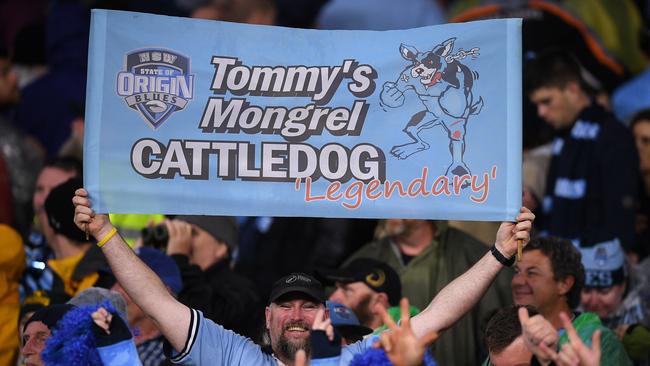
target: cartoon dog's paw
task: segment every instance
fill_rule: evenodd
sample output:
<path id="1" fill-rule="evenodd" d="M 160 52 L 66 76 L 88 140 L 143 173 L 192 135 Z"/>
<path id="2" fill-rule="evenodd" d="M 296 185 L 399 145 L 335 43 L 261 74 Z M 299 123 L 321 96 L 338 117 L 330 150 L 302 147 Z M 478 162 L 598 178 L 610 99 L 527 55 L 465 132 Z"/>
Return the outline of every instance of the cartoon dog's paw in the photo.
<path id="1" fill-rule="evenodd" d="M 428 148 L 428 145 L 423 144 L 419 143 L 410 143 L 412 144 L 407 144 L 395 146 L 390 150 L 391 154 L 398 158 L 403 160 L 407 158 L 413 154 Z"/>
<path id="2" fill-rule="evenodd" d="M 390 82 L 386 82 L 383 86 L 383 88 L 380 96 L 382 103 L 391 108 L 395 108 L 403 105 L 405 98 L 404 93 L 397 88 L 394 83 Z"/>

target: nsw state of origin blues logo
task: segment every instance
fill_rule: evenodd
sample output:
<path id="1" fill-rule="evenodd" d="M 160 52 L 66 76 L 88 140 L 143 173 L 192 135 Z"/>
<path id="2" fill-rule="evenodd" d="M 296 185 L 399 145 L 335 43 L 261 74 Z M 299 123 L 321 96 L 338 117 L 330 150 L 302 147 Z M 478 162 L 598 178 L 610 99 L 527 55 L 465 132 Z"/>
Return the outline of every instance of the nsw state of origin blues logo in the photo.
<path id="1" fill-rule="evenodd" d="M 117 94 L 123 97 L 128 106 L 138 111 L 141 115 L 155 130 L 173 113 L 183 109 L 192 98 L 193 92 L 193 81 L 194 75 L 190 75 L 190 59 L 175 52 L 163 49 L 145 49 L 132 52 L 125 56 L 125 71 L 118 73 L 117 82 Z"/>

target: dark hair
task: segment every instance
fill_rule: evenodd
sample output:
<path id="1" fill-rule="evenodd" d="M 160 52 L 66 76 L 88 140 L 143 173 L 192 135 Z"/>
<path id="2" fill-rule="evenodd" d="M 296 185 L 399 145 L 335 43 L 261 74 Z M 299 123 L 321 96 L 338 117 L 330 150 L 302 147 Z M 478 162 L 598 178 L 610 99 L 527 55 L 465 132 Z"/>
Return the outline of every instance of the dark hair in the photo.
<path id="1" fill-rule="evenodd" d="M 554 275 L 554 279 L 557 281 L 563 280 L 570 276 L 574 277 L 574 284 L 566 295 L 568 304 L 571 309 L 575 309 L 579 305 L 581 292 L 584 286 L 585 273 L 579 250 L 568 240 L 556 237 L 548 236 L 550 237 L 538 237 L 531 240 L 529 244 L 524 247 L 524 252 L 534 250 L 540 250 L 545 256 L 549 258 Z"/>
<path id="2" fill-rule="evenodd" d="M 550 49 L 540 53 L 535 57 L 528 60 L 524 65 L 524 73 L 523 82 L 526 95 L 529 95 L 539 89 L 545 87 L 552 87 L 563 88 L 571 82 L 575 82 L 579 84 L 584 91 L 588 92 L 591 88 L 587 86 L 582 77 L 581 67 L 575 56 L 568 52 L 561 50 L 556 50 Z"/>
<path id="3" fill-rule="evenodd" d="M 57 168 L 66 172 L 75 172 L 77 177 L 82 177 L 83 173 L 83 165 L 81 161 L 74 157 L 68 156 L 64 156 L 62 157 L 56 157 L 52 159 L 47 161 L 44 165 L 42 169 L 49 168 Z"/>
<path id="4" fill-rule="evenodd" d="M 539 313 L 533 306 L 514 305 L 509 307 L 499 309 L 488 321 L 485 333 L 485 338 L 488 352 L 497 354 L 501 352 L 511 344 L 516 338 L 522 334 L 522 328 L 518 316 L 518 308 L 525 307 L 528 311 L 531 317 Z"/>
<path id="5" fill-rule="evenodd" d="M 642 121 L 649 121 L 650 123 L 650 109 L 643 109 L 635 114 L 630 123 L 630 131 L 631 129 L 632 131 L 635 126 L 636 125 Z"/>

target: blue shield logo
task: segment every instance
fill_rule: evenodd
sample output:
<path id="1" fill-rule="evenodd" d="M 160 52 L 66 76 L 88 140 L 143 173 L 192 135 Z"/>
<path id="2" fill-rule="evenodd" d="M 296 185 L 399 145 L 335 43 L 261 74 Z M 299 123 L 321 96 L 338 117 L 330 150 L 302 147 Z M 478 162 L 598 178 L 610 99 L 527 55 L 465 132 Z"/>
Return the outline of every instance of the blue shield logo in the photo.
<path id="1" fill-rule="evenodd" d="M 190 59 L 176 52 L 164 49 L 143 49 L 126 54 L 124 71 L 117 74 L 117 94 L 123 97 L 129 107 L 139 112 L 143 119 L 156 129 L 173 113 L 183 109 L 192 98 L 193 94 L 193 85 L 194 75 L 190 74 Z"/>

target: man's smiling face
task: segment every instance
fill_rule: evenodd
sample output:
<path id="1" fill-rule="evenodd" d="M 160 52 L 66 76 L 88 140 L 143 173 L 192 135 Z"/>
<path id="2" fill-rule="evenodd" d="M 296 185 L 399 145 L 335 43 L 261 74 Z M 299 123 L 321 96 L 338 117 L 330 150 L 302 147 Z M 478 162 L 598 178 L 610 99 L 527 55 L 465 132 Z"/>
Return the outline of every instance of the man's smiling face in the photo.
<path id="1" fill-rule="evenodd" d="M 318 310 L 323 308 L 324 305 L 313 300 L 304 298 L 304 295 L 297 293 L 291 293 L 281 297 L 269 305 L 266 309 L 266 326 L 269 332 L 272 348 L 275 354 L 282 360 L 293 360 L 296 352 L 300 349 L 304 349 L 309 355 L 309 338 L 311 326 Z"/>
<path id="2" fill-rule="evenodd" d="M 543 314 L 546 309 L 553 308 L 557 302 L 562 300 L 563 295 L 560 290 L 558 281 L 554 278 L 554 272 L 549 258 L 541 251 L 535 249 L 523 253 L 522 260 L 515 265 L 515 274 L 512 279 L 511 286 L 512 293 L 515 304 L 520 305 L 531 305 L 535 307 Z"/>

